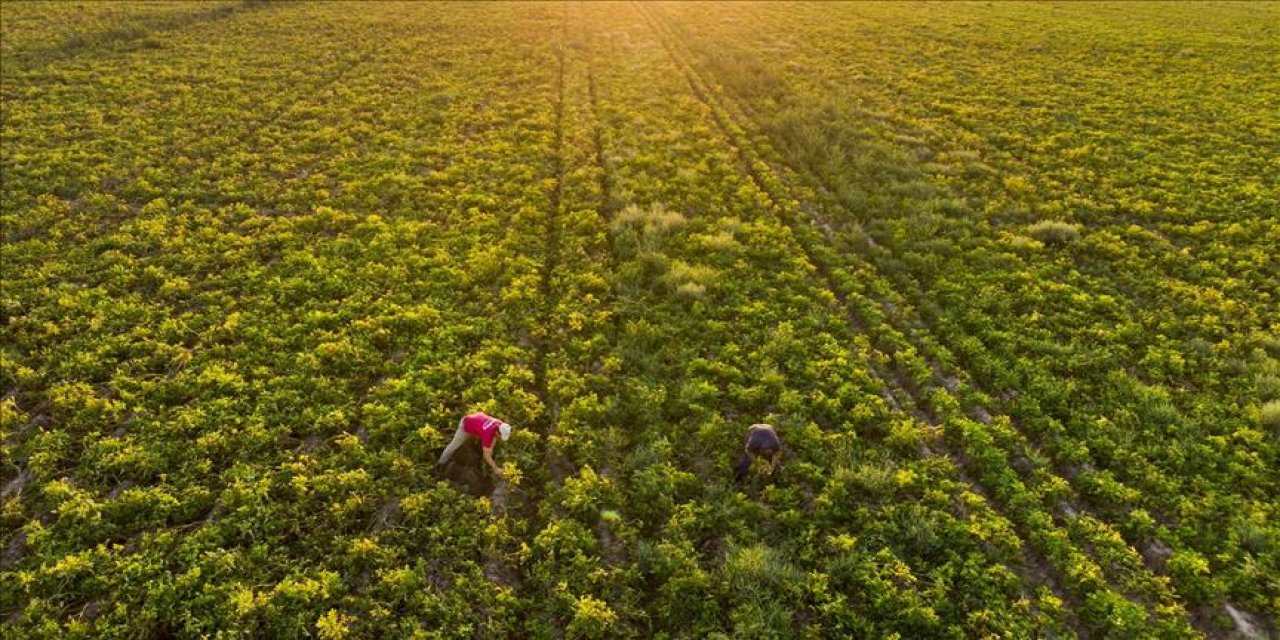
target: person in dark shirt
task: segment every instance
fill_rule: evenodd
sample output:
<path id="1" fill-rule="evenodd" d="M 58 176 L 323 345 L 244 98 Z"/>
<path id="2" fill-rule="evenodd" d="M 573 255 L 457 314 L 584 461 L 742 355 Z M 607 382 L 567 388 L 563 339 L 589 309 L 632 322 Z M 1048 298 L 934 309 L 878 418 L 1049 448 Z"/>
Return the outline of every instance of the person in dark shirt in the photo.
<path id="1" fill-rule="evenodd" d="M 768 475 L 772 475 L 779 465 L 782 457 L 782 446 L 781 441 L 773 426 L 766 424 L 755 424 L 749 428 L 745 441 L 744 452 L 739 461 L 735 475 L 735 482 L 740 482 L 750 469 L 757 461 L 762 459 L 767 462 L 767 468 L 762 472 Z"/>

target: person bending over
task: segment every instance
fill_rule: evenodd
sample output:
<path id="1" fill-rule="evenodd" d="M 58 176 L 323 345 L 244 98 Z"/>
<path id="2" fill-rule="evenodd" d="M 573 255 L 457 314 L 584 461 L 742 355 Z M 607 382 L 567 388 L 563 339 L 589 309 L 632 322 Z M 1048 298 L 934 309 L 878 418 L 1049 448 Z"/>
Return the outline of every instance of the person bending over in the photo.
<path id="1" fill-rule="evenodd" d="M 781 441 L 773 426 L 766 424 L 755 424 L 749 428 L 745 441 L 744 452 L 739 461 L 735 475 L 735 482 L 741 481 L 751 467 L 759 461 L 766 463 L 762 472 L 768 475 L 772 475 L 779 465 L 782 457 L 782 446 Z"/>
<path id="2" fill-rule="evenodd" d="M 496 437 L 500 436 L 501 440 L 508 441 L 512 428 L 509 424 L 482 412 L 477 412 L 464 416 L 459 422 L 458 427 L 452 440 L 444 450 L 437 465 L 444 465 L 465 442 L 470 437 L 479 438 L 482 448 L 484 460 L 497 477 L 501 478 L 502 474 L 495 462 L 493 456 L 493 449 Z"/>

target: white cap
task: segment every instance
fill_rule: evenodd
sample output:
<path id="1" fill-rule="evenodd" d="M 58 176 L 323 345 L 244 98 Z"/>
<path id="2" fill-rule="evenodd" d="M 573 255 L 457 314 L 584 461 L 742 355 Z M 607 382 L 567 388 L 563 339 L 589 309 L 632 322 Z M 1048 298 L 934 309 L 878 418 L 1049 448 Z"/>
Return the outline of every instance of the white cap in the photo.
<path id="1" fill-rule="evenodd" d="M 507 441 L 510 436 L 512 428 L 508 423 L 503 422 L 499 427 L 499 432 L 503 441 Z"/>

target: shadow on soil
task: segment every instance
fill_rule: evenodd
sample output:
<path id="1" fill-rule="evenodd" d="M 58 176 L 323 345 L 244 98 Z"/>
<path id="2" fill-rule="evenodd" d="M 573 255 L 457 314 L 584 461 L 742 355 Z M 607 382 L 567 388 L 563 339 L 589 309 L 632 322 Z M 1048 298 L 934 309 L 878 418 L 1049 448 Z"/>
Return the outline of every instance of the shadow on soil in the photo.
<path id="1" fill-rule="evenodd" d="M 483 458 L 482 451 L 478 440 L 470 439 L 466 444 L 457 450 L 451 460 L 442 467 L 439 472 L 443 478 L 451 482 L 461 490 L 475 497 L 488 496 L 493 492 L 495 485 L 493 475 L 486 470 Z"/>

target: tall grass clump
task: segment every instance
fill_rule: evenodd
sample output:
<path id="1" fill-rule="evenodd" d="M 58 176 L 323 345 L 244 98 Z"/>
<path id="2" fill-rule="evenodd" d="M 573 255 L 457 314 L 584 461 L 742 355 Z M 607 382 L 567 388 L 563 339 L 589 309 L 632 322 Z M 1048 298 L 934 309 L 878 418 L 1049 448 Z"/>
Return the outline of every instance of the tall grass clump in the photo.
<path id="1" fill-rule="evenodd" d="M 800 580 L 802 576 L 783 554 L 772 547 L 761 544 L 728 549 L 722 571 L 727 583 L 745 599 L 761 601 L 771 600 L 792 584 Z"/>
<path id="2" fill-rule="evenodd" d="M 1260 426 L 1274 431 L 1280 434 L 1280 400 L 1272 400 L 1262 404 L 1258 411 L 1258 419 Z"/>
<path id="3" fill-rule="evenodd" d="M 1257 346 L 1261 348 L 1266 354 L 1274 358 L 1280 358 L 1280 336 L 1272 335 L 1263 335 L 1258 338 Z"/>
<path id="4" fill-rule="evenodd" d="M 730 233 L 726 231 L 722 231 L 712 234 L 700 234 L 695 237 L 696 241 L 706 250 L 710 252 L 727 253 L 736 251 L 742 247 L 741 243 Z"/>
<path id="5" fill-rule="evenodd" d="M 645 207 L 634 204 L 629 204 L 616 214 L 610 223 L 610 228 L 616 240 L 616 246 L 624 257 L 644 256 L 662 253 L 666 236 L 675 230 L 684 226 L 687 221 L 681 213 L 668 210 L 660 203 L 653 203 Z"/>
<path id="6" fill-rule="evenodd" d="M 1255 386 L 1258 396 L 1264 400 L 1280 400 L 1280 376 L 1269 373 L 1260 373 L 1255 375 Z"/>
<path id="7" fill-rule="evenodd" d="M 686 219 L 681 213 L 669 210 L 661 203 L 654 202 L 647 207 L 642 207 L 633 203 L 628 205 L 616 215 L 612 223 L 615 230 L 620 230 L 629 226 L 638 227 L 645 235 L 660 235 L 682 226 L 686 223 Z"/>
<path id="8" fill-rule="evenodd" d="M 698 298 L 704 295 L 707 287 L 716 277 L 718 273 L 715 269 L 702 265 L 692 265 L 680 260 L 676 260 L 670 263 L 667 273 L 663 276 L 663 280 L 674 289 L 677 295 L 684 297 Z"/>
<path id="9" fill-rule="evenodd" d="M 1027 227 L 1027 233 L 1032 237 L 1046 244 L 1053 245 L 1061 245 L 1077 240 L 1080 235 L 1080 227 L 1074 224 L 1053 220 L 1043 220 Z"/>

